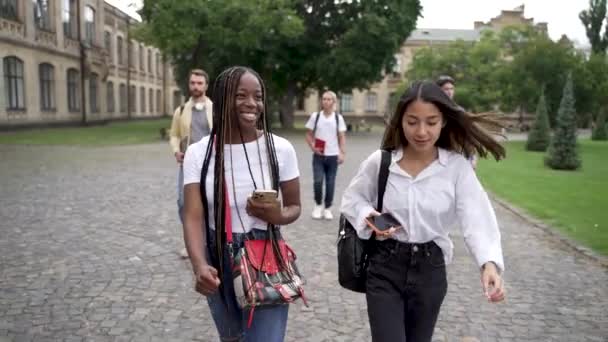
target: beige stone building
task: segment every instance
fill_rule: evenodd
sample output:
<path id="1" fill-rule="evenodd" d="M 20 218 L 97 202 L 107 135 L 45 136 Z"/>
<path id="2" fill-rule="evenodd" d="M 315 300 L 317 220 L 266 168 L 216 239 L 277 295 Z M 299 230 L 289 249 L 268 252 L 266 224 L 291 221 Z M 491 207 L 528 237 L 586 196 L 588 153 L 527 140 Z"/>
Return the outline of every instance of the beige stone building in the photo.
<path id="1" fill-rule="evenodd" d="M 364 121 L 369 124 L 374 123 L 381 123 L 386 112 L 389 98 L 405 78 L 405 73 L 411 64 L 415 51 L 423 47 L 438 45 L 444 45 L 459 40 L 467 41 L 473 43 L 480 40 L 482 30 L 500 30 L 505 27 L 520 25 L 533 26 L 540 31 L 547 32 L 547 23 L 534 23 L 534 18 L 526 18 L 524 14 L 524 5 L 513 10 L 503 10 L 500 15 L 487 22 L 475 22 L 472 29 L 449 29 L 433 28 L 427 29 L 421 28 L 414 30 L 395 55 L 396 64 L 391 73 L 386 75 L 382 81 L 373 85 L 368 89 L 355 89 L 351 92 L 338 94 L 340 102 L 338 110 L 343 114 L 347 123 L 355 125 Z M 302 97 L 297 101 L 296 117 L 298 121 L 305 121 L 311 113 L 320 109 L 319 93 L 311 90 L 306 98 Z"/>
<path id="2" fill-rule="evenodd" d="M 174 82 L 171 68 L 164 62 L 159 50 L 130 38 L 129 27 L 138 24 L 136 20 L 102 0 L 1 0 L 0 5 L 0 59 L 2 63 L 0 70 L 0 126 L 5 127 L 34 124 L 46 124 L 82 121 L 85 116 L 87 121 L 161 116 L 172 112 L 183 100 L 179 89 Z"/>

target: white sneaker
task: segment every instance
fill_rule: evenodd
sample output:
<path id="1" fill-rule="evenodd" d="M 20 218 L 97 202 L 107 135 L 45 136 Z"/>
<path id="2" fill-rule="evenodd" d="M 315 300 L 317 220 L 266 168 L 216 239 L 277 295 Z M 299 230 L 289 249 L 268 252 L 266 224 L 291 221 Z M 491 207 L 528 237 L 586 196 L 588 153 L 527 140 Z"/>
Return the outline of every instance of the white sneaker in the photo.
<path id="1" fill-rule="evenodd" d="M 325 208 L 323 211 L 323 218 L 327 220 L 331 220 L 333 219 L 333 215 L 330 209 L 331 208 Z"/>
<path id="2" fill-rule="evenodd" d="M 179 254 L 181 258 L 185 259 L 189 258 L 189 256 L 185 247 L 179 251 Z"/>
<path id="3" fill-rule="evenodd" d="M 315 219 L 320 219 L 322 218 L 323 210 L 323 206 L 321 205 L 315 205 L 315 206 L 312 212 L 312 218 Z"/>

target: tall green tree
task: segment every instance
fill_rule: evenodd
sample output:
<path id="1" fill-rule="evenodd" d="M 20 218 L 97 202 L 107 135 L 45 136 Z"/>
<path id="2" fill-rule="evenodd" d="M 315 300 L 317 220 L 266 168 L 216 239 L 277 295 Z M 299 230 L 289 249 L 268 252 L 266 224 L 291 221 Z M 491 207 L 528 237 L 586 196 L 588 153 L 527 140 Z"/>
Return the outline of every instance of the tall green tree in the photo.
<path id="1" fill-rule="evenodd" d="M 577 132 L 575 102 L 574 98 L 572 77 L 569 74 L 563 90 L 563 94 L 558 113 L 553 137 L 545 159 L 545 164 L 553 169 L 570 170 L 577 170 L 581 165 L 581 161 L 579 158 L 577 148 Z"/>
<path id="2" fill-rule="evenodd" d="M 590 0 L 588 9 L 583 11 L 578 15 L 585 28 L 588 39 L 591 44 L 593 54 L 605 54 L 608 47 L 608 25 L 607 4 L 607 0 Z M 602 35 L 602 28 L 604 25 L 604 30 Z"/>
<path id="3" fill-rule="evenodd" d="M 270 93 L 279 106 L 281 123 L 287 127 L 292 126 L 295 97 L 309 89 L 320 89 L 329 88 L 338 92 L 367 87 L 374 82 L 381 80 L 384 72 L 393 68 L 394 54 L 415 27 L 421 8 L 418 0 L 337 1 L 333 0 L 182 0 L 178 2 L 171 0 L 144 0 L 142 34 L 148 41 L 157 46 L 176 64 L 178 80 L 184 81 L 191 66 L 202 66 L 214 76 L 228 65 L 241 64 L 252 66 L 266 80 Z"/>
<path id="4" fill-rule="evenodd" d="M 446 74 L 455 78 L 456 84 L 455 100 L 462 106 L 468 110 L 478 112 L 492 110 L 500 95 L 500 88 L 493 86 L 496 84 L 497 72 L 506 61 L 502 57 L 500 42 L 493 31 L 484 31 L 479 42 L 475 43 L 460 40 L 443 46 L 434 46 L 422 48 L 416 51 L 410 68 L 406 74 L 407 80 L 436 79 L 439 75 Z"/>
<path id="5" fill-rule="evenodd" d="M 544 91 L 541 91 L 541 95 L 538 102 L 535 120 L 529 133 L 527 138 L 526 149 L 530 151 L 539 151 L 543 152 L 547 150 L 550 142 L 551 136 L 549 121 L 545 101 Z"/>
<path id="6" fill-rule="evenodd" d="M 502 40 L 511 62 L 499 71 L 500 75 L 495 86 L 502 88 L 502 95 L 500 99 L 500 107 L 505 111 L 514 111 L 518 110 L 528 113 L 534 111 L 543 86 L 550 123 L 555 124 L 555 115 L 562 96 L 563 86 L 569 73 L 573 72 L 585 61 L 571 46 L 552 41 L 546 34 L 537 32 L 530 28 L 518 28 L 510 31 L 518 42 L 513 45 L 506 40 Z M 514 37 L 505 35 L 506 36 L 510 39 Z"/>

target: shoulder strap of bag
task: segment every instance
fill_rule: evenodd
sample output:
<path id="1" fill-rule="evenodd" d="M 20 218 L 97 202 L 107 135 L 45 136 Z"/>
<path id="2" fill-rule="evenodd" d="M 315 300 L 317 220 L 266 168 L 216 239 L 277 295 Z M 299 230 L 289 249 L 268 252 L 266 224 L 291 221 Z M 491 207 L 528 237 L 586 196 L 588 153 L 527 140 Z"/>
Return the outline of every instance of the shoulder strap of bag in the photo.
<path id="1" fill-rule="evenodd" d="M 381 161 L 378 179 L 378 194 L 377 211 L 381 213 L 383 206 L 383 198 L 386 188 L 387 181 L 389 173 L 389 169 L 391 158 L 391 153 L 386 150 L 381 150 Z"/>
<path id="2" fill-rule="evenodd" d="M 185 104 L 181 104 L 183 105 L 180 105 L 180 113 L 179 111 L 180 116 L 180 118 L 182 114 L 185 106 Z"/>
<path id="3" fill-rule="evenodd" d="M 313 130 L 313 138 L 315 135 L 316 131 L 318 122 L 321 115 L 321 111 L 320 111 L 316 113 L 318 114 L 317 115 L 315 119 Z M 340 114 L 339 113 L 335 113 L 336 129 L 336 135 L 339 139 L 339 118 Z"/>
<path id="4" fill-rule="evenodd" d="M 315 119 L 313 130 L 312 135 L 313 133 L 313 137 L 315 137 L 316 133 L 317 126 L 321 113 L 321 111 L 320 111 L 316 113 L 317 115 Z"/>
<path id="5" fill-rule="evenodd" d="M 340 114 L 336 112 L 335 114 L 336 126 L 336 135 L 338 138 L 339 141 L 339 118 Z"/>

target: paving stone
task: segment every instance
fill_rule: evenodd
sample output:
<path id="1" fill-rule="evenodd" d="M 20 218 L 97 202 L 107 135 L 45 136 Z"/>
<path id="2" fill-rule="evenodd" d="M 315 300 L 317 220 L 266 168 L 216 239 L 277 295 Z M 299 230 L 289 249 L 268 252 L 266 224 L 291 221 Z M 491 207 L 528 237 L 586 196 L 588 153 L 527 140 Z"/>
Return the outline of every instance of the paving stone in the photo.
<path id="1" fill-rule="evenodd" d="M 176 254 L 183 244 L 175 206 L 175 167 L 165 143 L 142 145 L 93 148 L 58 146 L 20 146 L 0 145 L 2 164 L 0 171 L 0 263 L 2 267 L 0 284 L 0 341 L 215 341 L 217 336 L 205 299 L 193 291 L 190 265 Z M 454 262 L 448 268 L 449 288 L 437 324 L 433 341 L 443 342 L 474 341 L 605 341 L 608 334 L 608 286 L 608 273 L 604 267 L 567 247 L 563 243 L 495 203 L 502 234 L 506 266 L 507 302 L 496 305 L 488 304 L 481 295 L 478 271 L 464 245 L 461 230 L 452 228 L 455 251 Z M 307 292 L 311 306 L 307 309 L 299 303 L 291 307 L 286 341 L 370 341 L 365 296 L 340 289 L 337 280 L 336 245 L 337 221 L 315 221 L 309 216 L 313 206 L 311 157 L 302 135 L 288 134 L 298 153 L 301 176 L 302 214 L 298 221 L 282 230 L 298 256 L 298 265 L 308 281 Z M 349 135 L 347 161 L 339 170 L 336 186 L 335 217 L 339 207 L 340 195 L 364 159 L 379 145 L 380 136 L 372 134 Z"/>

